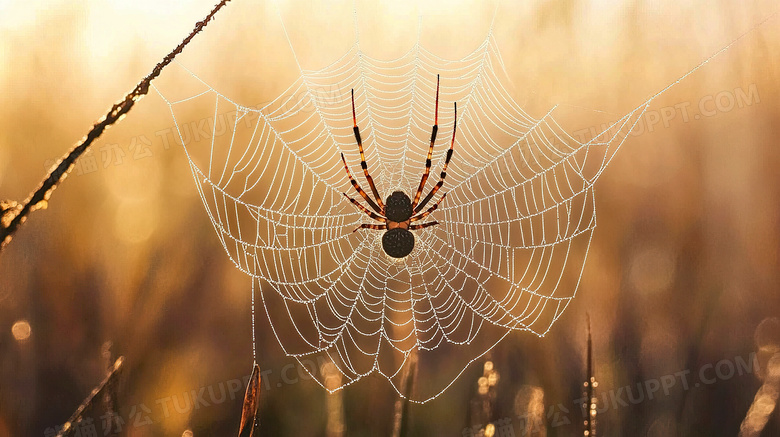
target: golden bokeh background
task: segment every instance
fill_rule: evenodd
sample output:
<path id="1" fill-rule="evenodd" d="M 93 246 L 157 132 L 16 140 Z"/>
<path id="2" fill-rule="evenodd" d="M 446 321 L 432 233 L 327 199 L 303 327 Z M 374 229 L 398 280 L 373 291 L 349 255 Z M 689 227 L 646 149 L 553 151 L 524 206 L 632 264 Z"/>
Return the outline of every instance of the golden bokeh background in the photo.
<path id="1" fill-rule="evenodd" d="M 493 29 L 518 101 L 536 118 L 560 103 L 565 128 L 576 134 L 620 117 L 738 37 L 736 44 L 654 101 L 638 133 L 630 138 L 595 187 L 599 220 L 577 297 L 545 339 L 517 332 L 469 370 L 438 400 L 408 409 L 409 435 L 466 435 L 463 430 L 511 426 L 516 435 L 582 435 L 582 414 L 577 404 L 585 377 L 586 313 L 592 320 L 601 435 L 735 435 L 768 371 L 769 356 L 778 351 L 780 252 L 780 20 L 777 1 L 540 0 L 499 3 Z M 173 126 L 167 106 L 152 92 L 91 148 L 96 167 L 78 166 L 51 198 L 48 209 L 35 212 L 0 256 L 0 435 L 39 435 L 64 422 L 105 374 L 107 350 L 126 357 L 118 405 L 127 436 L 236 435 L 242 391 L 235 384 L 251 371 L 250 280 L 229 263 L 201 206 L 182 149 L 159 134 Z M 0 199 L 24 200 L 54 161 L 87 132 L 92 123 L 137 83 L 214 5 L 208 1 L 39 0 L 20 2 L 0 0 Z M 354 43 L 353 3 L 312 0 L 231 1 L 178 60 L 223 93 L 249 106 L 273 100 L 300 74 L 282 28 L 283 19 L 302 68 L 315 69 L 332 62 Z M 260 363 L 268 384 L 261 401 L 261 435 L 389 435 L 393 429 L 395 394 L 382 377 L 367 378 L 333 398 L 313 382 L 300 377 L 292 359 L 285 358 L 262 317 L 257 326 Z M 356 1 L 362 49 L 378 57 L 397 57 L 413 44 L 422 15 L 421 43 L 442 57 L 460 58 L 486 38 L 496 3 L 463 1 Z M 639 402 L 628 402 L 624 389 L 677 373 L 691 372 L 687 389 L 678 373 L 675 385 Z M 727 376 L 726 369 L 754 359 L 759 371 Z M 773 412 L 763 436 L 780 433 L 780 414 Z M 102 434 L 102 405 L 87 413 Z M 717 381 L 693 385 L 702 371 Z"/>

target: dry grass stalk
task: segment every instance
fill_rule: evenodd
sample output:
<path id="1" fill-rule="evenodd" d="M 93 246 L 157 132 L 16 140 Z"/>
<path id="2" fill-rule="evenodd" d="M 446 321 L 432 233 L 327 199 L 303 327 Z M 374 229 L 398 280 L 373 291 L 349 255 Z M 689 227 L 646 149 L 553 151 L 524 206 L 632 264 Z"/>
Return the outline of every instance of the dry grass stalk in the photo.
<path id="1" fill-rule="evenodd" d="M 61 431 L 57 435 L 57 437 L 67 437 L 73 435 L 76 429 L 76 425 L 81 421 L 84 411 L 91 407 L 97 397 L 118 377 L 123 366 L 124 361 L 124 357 L 119 357 L 115 362 L 111 371 L 98 386 L 95 387 L 87 398 L 82 403 L 63 426 Z"/>
<path id="2" fill-rule="evenodd" d="M 764 382 L 756 394 L 752 403 L 740 427 L 739 437 L 758 437 L 762 434 L 773 413 L 777 413 L 777 406 L 780 399 L 780 319 L 774 318 L 766 318 L 756 327 L 755 338 L 758 350 L 755 358 L 757 361 L 756 365 L 760 368 L 756 375 Z"/>
<path id="3" fill-rule="evenodd" d="M 239 437 L 253 437 L 255 428 L 259 425 L 256 415 L 259 402 L 261 377 L 259 365 L 255 364 L 246 391 L 242 409 L 242 413 L 239 431 Z"/>
<path id="4" fill-rule="evenodd" d="M 592 341 L 590 317 L 589 314 L 586 314 L 587 320 L 587 379 L 584 384 L 586 401 L 587 416 L 584 422 L 584 428 L 583 436 L 592 437 L 596 435 L 596 417 L 597 411 L 596 404 L 597 400 L 595 396 L 595 389 L 598 385 L 594 375 L 594 368 L 592 348 Z"/>
<path id="5" fill-rule="evenodd" d="M 118 398 L 118 379 L 114 378 L 107 383 L 103 396 L 103 403 L 108 419 L 108 429 L 103 435 L 119 436 L 121 431 L 121 426 L 118 414 L 119 407 Z M 114 368 L 115 358 L 113 342 L 108 341 L 103 344 L 102 354 L 106 362 L 106 369 L 107 375 L 110 375 Z"/>
<path id="6" fill-rule="evenodd" d="M 151 82 L 160 75 L 162 71 L 211 20 L 214 16 L 229 0 L 221 0 L 202 21 L 197 22 L 192 32 L 172 51 L 159 62 L 150 73 L 139 82 L 134 89 L 121 100 L 113 105 L 106 115 L 96 122 L 84 138 L 57 163 L 40 185 L 22 205 L 12 201 L 5 201 L 0 204 L 0 252 L 10 242 L 15 232 L 26 219 L 31 212 L 37 209 L 45 209 L 52 193 L 72 169 L 76 161 L 106 129 L 120 120 L 129 112 L 135 103 L 148 93 Z"/>
<path id="7" fill-rule="evenodd" d="M 410 354 L 407 366 L 402 375 L 402 382 L 403 392 L 405 397 L 397 399 L 394 407 L 394 424 L 392 437 L 405 437 L 408 433 L 409 398 L 413 392 L 417 363 L 417 350 L 413 350 Z"/>
<path id="8" fill-rule="evenodd" d="M 322 375 L 325 388 L 329 391 L 326 397 L 326 409 L 327 415 L 325 437 L 344 437 L 346 430 L 344 411 L 343 391 L 338 389 L 342 384 L 342 374 L 331 360 L 320 366 L 320 372 Z"/>
<path id="9" fill-rule="evenodd" d="M 780 394 L 780 353 L 776 353 L 769 362 L 769 367 L 765 381 L 756 394 L 747 414 L 740 427 L 739 437 L 760 437 L 777 405 Z"/>
<path id="10" fill-rule="evenodd" d="M 469 425 L 472 429 L 472 434 L 487 437 L 493 437 L 496 432 L 496 427 L 493 422 L 495 419 L 494 415 L 497 398 L 497 386 L 500 376 L 491 357 L 491 353 L 485 354 L 485 360 L 483 368 L 483 374 L 477 379 L 477 395 L 472 399 L 470 404 L 471 410 L 469 421 Z"/>

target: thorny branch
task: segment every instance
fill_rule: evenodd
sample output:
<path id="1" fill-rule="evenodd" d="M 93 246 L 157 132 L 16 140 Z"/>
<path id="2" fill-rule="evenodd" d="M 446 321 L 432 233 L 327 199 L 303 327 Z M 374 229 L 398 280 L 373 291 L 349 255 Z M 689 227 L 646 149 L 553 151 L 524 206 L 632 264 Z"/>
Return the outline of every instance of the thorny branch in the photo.
<path id="1" fill-rule="evenodd" d="M 189 43 L 212 19 L 217 12 L 230 0 L 221 0 L 202 21 L 197 22 L 192 32 L 172 51 L 159 62 L 150 73 L 139 82 L 135 88 L 120 101 L 114 104 L 105 116 L 96 122 L 91 129 L 70 152 L 61 159 L 30 197 L 21 205 L 12 201 L 0 202 L 0 252 L 11 240 L 16 231 L 33 210 L 45 208 L 52 193 L 72 169 L 75 162 L 105 130 L 123 118 L 131 109 L 135 103 L 148 93 L 150 84 L 162 71 Z"/>

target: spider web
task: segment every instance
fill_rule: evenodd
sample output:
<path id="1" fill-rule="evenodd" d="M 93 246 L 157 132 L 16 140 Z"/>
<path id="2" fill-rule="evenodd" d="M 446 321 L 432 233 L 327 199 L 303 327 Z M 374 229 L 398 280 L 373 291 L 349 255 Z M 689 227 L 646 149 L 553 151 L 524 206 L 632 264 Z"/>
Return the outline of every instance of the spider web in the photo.
<path id="1" fill-rule="evenodd" d="M 377 372 L 387 378 L 400 395 L 421 403 L 440 395 L 470 365 L 515 330 L 545 336 L 576 294 L 596 221 L 594 184 L 655 96 L 613 123 L 591 141 L 581 142 L 569 135 L 554 119 L 555 107 L 535 118 L 524 112 L 507 91 L 505 70 L 492 31 L 474 51 L 459 60 L 442 59 L 418 43 L 398 59 L 380 60 L 362 51 L 358 39 L 348 52 L 321 70 L 304 70 L 280 97 L 260 107 L 246 107 L 220 93 L 187 69 L 201 90 L 183 99 L 172 99 L 157 90 L 170 108 L 202 202 L 224 249 L 237 268 L 253 277 L 253 296 L 257 291 L 280 346 L 330 392 Z M 437 73 L 441 75 L 439 131 L 427 193 L 441 170 L 453 127 L 453 102 L 459 103 L 456 149 L 442 191 L 448 197 L 431 217 L 441 224 L 415 232 L 415 250 L 401 261 L 384 255 L 381 245 L 382 231 L 353 230 L 363 223 L 376 223 L 345 200 L 343 193 L 354 194 L 339 157 L 342 152 L 361 186 L 368 188 L 358 167 L 360 158 L 352 131 L 350 88 L 354 88 L 356 110 L 369 169 L 383 198 L 398 188 L 412 197 L 424 168 L 432 122 Z M 403 368 L 414 361 L 417 382 L 412 393 L 403 393 Z M 201 113 L 203 127 L 179 121 Z M 338 376 L 322 371 L 324 361 Z"/>

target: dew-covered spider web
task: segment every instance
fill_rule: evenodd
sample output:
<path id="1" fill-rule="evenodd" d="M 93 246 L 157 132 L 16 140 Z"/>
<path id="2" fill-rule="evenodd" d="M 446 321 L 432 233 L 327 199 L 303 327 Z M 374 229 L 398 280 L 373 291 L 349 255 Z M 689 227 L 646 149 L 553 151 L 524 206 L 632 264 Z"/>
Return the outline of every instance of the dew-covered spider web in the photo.
<path id="1" fill-rule="evenodd" d="M 385 376 L 400 395 L 422 403 L 442 393 L 470 365 L 515 330 L 544 336 L 575 297 L 596 223 L 594 184 L 648 107 L 652 97 L 589 141 L 580 143 L 555 121 L 556 107 L 542 114 L 529 115 L 511 98 L 500 54 L 491 30 L 480 46 L 459 60 L 443 59 L 417 43 L 398 59 L 377 59 L 362 50 L 358 40 L 346 54 L 319 70 L 301 70 L 298 79 L 274 101 L 259 107 L 246 107 L 216 90 L 187 70 L 201 88 L 186 98 L 174 99 L 157 89 L 170 108 L 200 196 L 219 239 L 235 266 L 253 278 L 253 290 L 260 298 L 280 346 L 329 391 L 337 390 L 373 373 Z M 396 189 L 413 196 L 424 168 L 432 124 L 437 73 L 441 75 L 438 137 L 433 154 L 433 167 L 424 194 L 437 182 L 453 128 L 453 102 L 459 105 L 454 155 L 442 191 L 448 197 L 430 217 L 440 224 L 416 231 L 414 252 L 400 260 L 386 256 L 381 245 L 382 230 L 353 230 L 364 223 L 377 223 L 344 199 L 343 192 L 361 201 L 352 188 L 339 157 L 342 152 L 360 184 L 368 191 L 352 129 L 350 89 L 354 87 L 357 121 L 361 131 L 369 169 L 383 198 Z M 404 391 L 403 372 L 413 360 L 417 379 L 411 394 Z M 182 121 L 199 113 L 204 127 Z M 319 371 L 325 361 L 338 375 Z"/>

